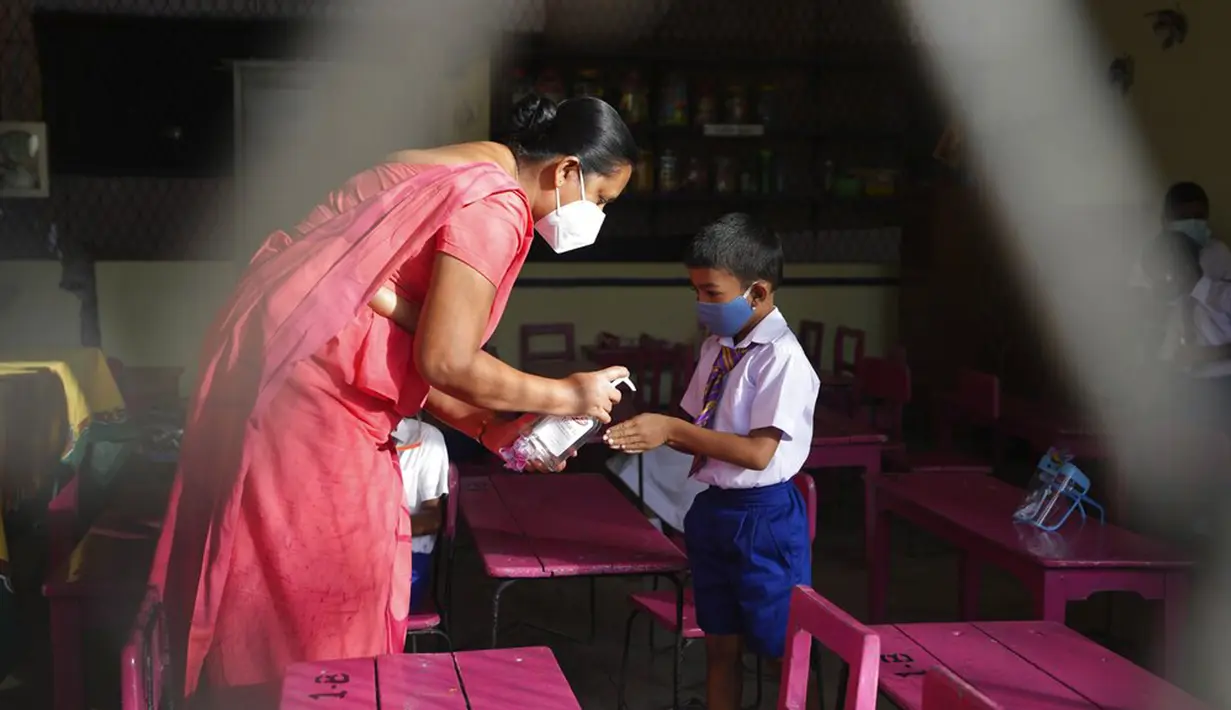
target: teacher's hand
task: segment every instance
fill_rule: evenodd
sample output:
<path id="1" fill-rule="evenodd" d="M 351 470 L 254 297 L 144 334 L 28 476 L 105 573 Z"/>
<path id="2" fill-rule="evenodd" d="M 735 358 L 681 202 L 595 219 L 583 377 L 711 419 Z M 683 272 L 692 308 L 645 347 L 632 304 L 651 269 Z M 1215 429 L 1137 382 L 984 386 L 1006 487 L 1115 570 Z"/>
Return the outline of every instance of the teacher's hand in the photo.
<path id="1" fill-rule="evenodd" d="M 630 376 L 626 367 L 614 366 L 599 371 L 574 374 L 563 380 L 568 383 L 575 398 L 574 413 L 578 416 L 592 416 L 605 424 L 611 421 L 610 413 L 615 404 L 619 403 L 622 395 L 620 389 L 613 385 L 614 381 Z"/>

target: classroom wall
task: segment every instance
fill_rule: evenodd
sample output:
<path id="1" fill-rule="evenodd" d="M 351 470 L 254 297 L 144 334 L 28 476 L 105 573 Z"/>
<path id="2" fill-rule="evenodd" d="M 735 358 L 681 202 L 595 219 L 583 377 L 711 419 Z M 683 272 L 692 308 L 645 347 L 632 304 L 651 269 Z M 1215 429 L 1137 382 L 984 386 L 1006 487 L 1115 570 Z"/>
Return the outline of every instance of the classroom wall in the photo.
<path id="1" fill-rule="evenodd" d="M 180 384 L 186 394 L 194 382 L 200 338 L 236 280 L 238 270 L 229 262 L 105 262 L 98 264 L 97 286 L 103 345 L 106 352 L 133 366 L 182 366 L 188 369 Z M 696 333 L 692 291 L 685 285 L 637 287 L 589 286 L 562 288 L 542 286 L 543 280 L 566 276 L 572 280 L 636 276 L 657 279 L 683 279 L 684 269 L 675 265 L 575 264 L 567 267 L 530 263 L 521 276 L 529 285 L 515 288 L 502 321 L 492 340 L 503 358 L 516 363 L 519 326 L 528 323 L 574 322 L 579 344 L 590 343 L 601 330 L 634 337 L 642 333 L 674 340 L 688 340 Z M 881 352 L 892 343 L 897 309 L 896 288 L 882 286 L 812 285 L 783 287 L 776 301 L 793 326 L 803 319 L 818 319 L 832 325 L 842 323 L 864 326 L 867 331 L 869 352 Z M 788 269 L 787 278 L 873 279 L 892 278 L 896 272 L 889 267 L 854 265 L 807 265 Z"/>
<path id="2" fill-rule="evenodd" d="M 1218 147 L 1226 144 L 1226 128 L 1231 125 L 1231 95 L 1224 91 L 1226 67 L 1231 66 L 1231 45 L 1224 40 L 1231 29 L 1231 3 L 1224 0 L 1186 0 L 1178 5 L 1189 19 L 1189 31 L 1185 43 L 1163 51 L 1154 37 L 1146 12 L 1175 8 L 1177 4 L 1150 0 L 1086 0 L 1087 9 L 1105 44 L 1107 67 L 1115 57 L 1125 53 L 1134 57 L 1135 81 L 1126 99 L 1140 129 L 1140 135 L 1152 155 L 1159 183 L 1163 187 L 1178 180 L 1194 180 L 1206 187 L 1213 206 L 1212 221 L 1216 233 L 1231 234 L 1231 173 L 1227 169 L 1227 155 Z M 1158 195 L 1157 203 L 1146 206 L 1152 216 L 1161 209 L 1162 194 Z"/>

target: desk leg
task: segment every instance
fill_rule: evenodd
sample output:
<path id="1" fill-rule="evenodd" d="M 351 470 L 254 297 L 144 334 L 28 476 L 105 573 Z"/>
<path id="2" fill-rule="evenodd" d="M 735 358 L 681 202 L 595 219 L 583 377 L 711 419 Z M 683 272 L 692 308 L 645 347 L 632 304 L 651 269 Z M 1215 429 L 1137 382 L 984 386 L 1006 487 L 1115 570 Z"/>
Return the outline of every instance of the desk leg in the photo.
<path id="1" fill-rule="evenodd" d="M 1163 609 L 1163 642 L 1164 646 L 1163 671 L 1168 676 L 1174 676 L 1180 662 L 1189 619 L 1189 604 L 1191 596 L 1189 573 L 1182 571 L 1167 573 L 1165 583 L 1165 596 L 1161 601 Z"/>
<path id="2" fill-rule="evenodd" d="M 50 620 L 53 649 L 53 694 L 55 710 L 81 710 L 85 705 L 85 699 L 82 674 L 82 611 L 80 599 L 71 597 L 53 597 L 50 602 Z"/>
<path id="3" fill-rule="evenodd" d="M 868 607 L 869 623 L 875 624 L 883 622 L 886 617 L 886 608 L 889 579 L 890 551 L 890 516 L 887 510 L 875 510 L 872 515 L 872 527 L 874 531 L 869 542 L 871 552 L 869 556 L 868 579 Z"/>
<path id="4" fill-rule="evenodd" d="M 979 617 L 979 607 L 982 567 L 981 563 L 968 553 L 963 551 L 959 561 L 960 588 L 959 593 L 959 618 L 963 621 L 976 621 Z"/>
<path id="5" fill-rule="evenodd" d="M 881 448 L 877 446 L 867 446 L 863 464 L 864 472 L 865 504 L 865 555 L 867 567 L 871 571 L 874 560 L 875 541 L 877 526 L 876 488 L 881 472 Z"/>
<path id="6" fill-rule="evenodd" d="M 1054 622 L 1062 625 L 1066 625 L 1067 598 L 1064 586 L 1063 572 L 1043 572 L 1041 583 L 1036 587 L 1034 601 L 1036 618 L 1040 620 Z"/>
<path id="7" fill-rule="evenodd" d="M 499 625 L 499 612 L 501 597 L 503 593 L 506 589 L 518 580 L 512 579 L 500 581 L 493 595 L 492 610 L 491 647 L 493 649 L 497 648 Z"/>

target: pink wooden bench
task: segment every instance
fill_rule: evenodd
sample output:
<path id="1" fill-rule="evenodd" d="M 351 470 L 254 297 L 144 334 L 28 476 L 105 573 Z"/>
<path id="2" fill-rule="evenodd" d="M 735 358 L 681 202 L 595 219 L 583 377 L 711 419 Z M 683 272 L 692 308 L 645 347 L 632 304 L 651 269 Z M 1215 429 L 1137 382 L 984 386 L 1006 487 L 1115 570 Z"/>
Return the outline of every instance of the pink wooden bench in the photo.
<path id="1" fill-rule="evenodd" d="M 533 708 L 545 710 L 580 710 L 580 706 L 550 650 L 541 647 L 435 654 L 410 654 L 296 664 L 289 668 L 283 680 L 280 710 L 376 710 L 380 708 L 414 708 L 418 710 L 502 710 L 514 708 Z"/>
<path id="2" fill-rule="evenodd" d="M 1206 707 L 1194 698 L 1125 659 L 1101 647 L 1068 628 L 1050 621 L 902 624 L 871 627 L 880 637 L 880 687 L 882 694 L 903 710 L 933 710 L 926 697 L 928 678 L 936 668 L 944 669 L 991 704 L 939 705 L 939 710 L 998 707 L 1008 710 L 1155 710 L 1196 710 Z"/>
<path id="3" fill-rule="evenodd" d="M 984 475 L 953 473 L 883 475 L 877 485 L 873 561 L 869 576 L 869 609 L 872 620 L 884 619 L 889 570 L 889 515 L 897 515 L 955 545 L 962 553 L 960 609 L 963 620 L 977 619 L 981 565 L 997 566 L 1016 576 L 1033 593 L 1037 618 L 1064 624 L 1067 602 L 1084 599 L 1097 592 L 1128 591 L 1162 602 L 1165 634 L 1169 643 L 1177 640 L 1187 608 L 1191 560 L 1146 537 L 1092 519 L 1084 523 L 1074 514 L 1062 529 L 1051 533 L 1012 521 L 1012 514 L 1025 492 L 998 480 Z"/>
<path id="4" fill-rule="evenodd" d="M 498 642 L 500 596 L 512 584 L 520 580 L 554 577 L 591 577 L 591 638 L 595 631 L 595 576 L 662 575 L 676 582 L 675 575 L 687 569 L 687 558 L 600 474 L 498 475 L 475 477 L 462 479 L 460 505 L 488 576 L 501 581 L 494 592 L 492 618 L 492 647 Z"/>

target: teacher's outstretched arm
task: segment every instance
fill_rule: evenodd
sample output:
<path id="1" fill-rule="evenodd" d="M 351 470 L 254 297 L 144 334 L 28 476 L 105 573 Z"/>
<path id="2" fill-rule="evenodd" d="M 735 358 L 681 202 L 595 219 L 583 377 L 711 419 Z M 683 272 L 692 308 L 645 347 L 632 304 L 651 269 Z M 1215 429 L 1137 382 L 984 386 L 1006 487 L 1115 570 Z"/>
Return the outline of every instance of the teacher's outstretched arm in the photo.
<path id="1" fill-rule="evenodd" d="M 432 277 L 418 322 L 415 339 L 415 363 L 428 384 L 470 405 L 492 410 L 534 412 L 570 416 L 589 415 L 606 422 L 610 420 L 610 409 L 620 398 L 620 392 L 610 383 L 628 374 L 626 368 L 616 367 L 596 372 L 578 373 L 562 380 L 553 380 L 524 373 L 503 363 L 481 349 L 481 342 L 495 296 L 495 286 L 478 271 L 455 257 L 440 252 L 436 258 Z"/>

